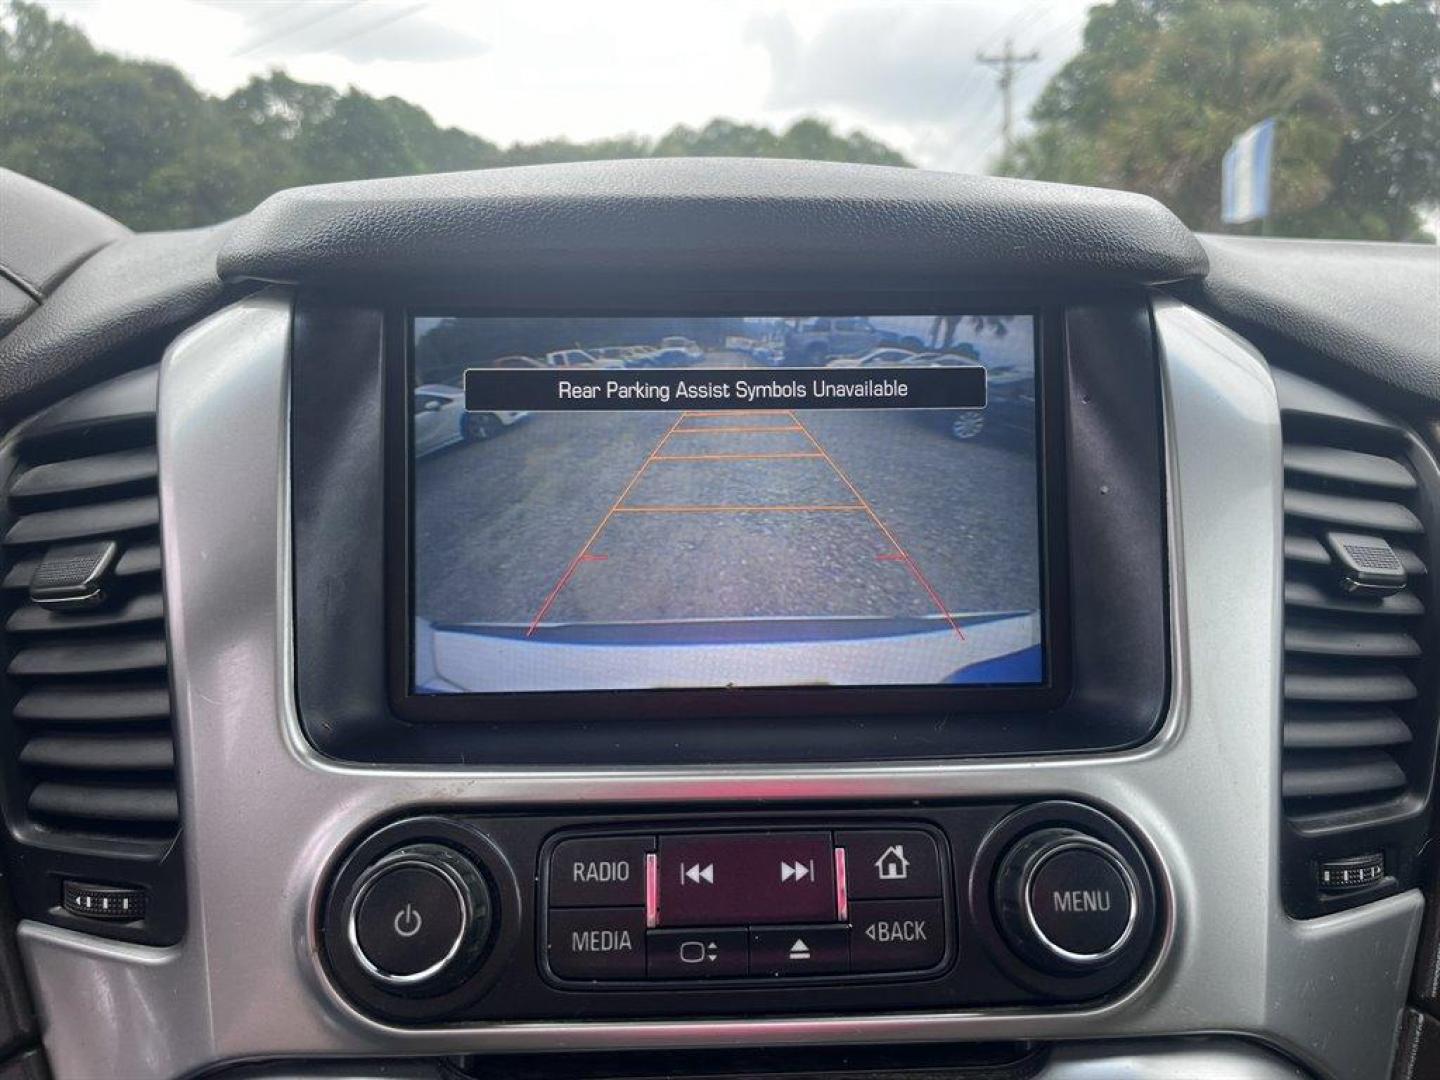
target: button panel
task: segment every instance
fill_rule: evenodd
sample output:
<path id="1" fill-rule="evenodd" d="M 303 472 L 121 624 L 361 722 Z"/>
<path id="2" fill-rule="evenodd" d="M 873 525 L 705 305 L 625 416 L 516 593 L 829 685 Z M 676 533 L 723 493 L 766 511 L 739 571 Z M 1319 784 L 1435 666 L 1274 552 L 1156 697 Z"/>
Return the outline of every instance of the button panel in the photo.
<path id="1" fill-rule="evenodd" d="M 790 829 L 575 836 L 553 840 L 544 859 L 545 937 L 541 947 L 550 973 L 561 980 L 600 986 L 651 981 L 699 983 L 733 979 L 763 986 L 776 980 L 892 976 L 933 971 L 945 962 L 955 936 L 950 928 L 947 853 L 939 832 L 911 825 L 844 829 L 797 826 Z"/>

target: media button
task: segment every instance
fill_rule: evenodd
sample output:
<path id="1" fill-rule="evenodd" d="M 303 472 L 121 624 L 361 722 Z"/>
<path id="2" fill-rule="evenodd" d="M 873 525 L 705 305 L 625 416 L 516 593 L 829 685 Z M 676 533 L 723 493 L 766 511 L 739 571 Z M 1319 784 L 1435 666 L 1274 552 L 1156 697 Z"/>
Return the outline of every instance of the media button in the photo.
<path id="1" fill-rule="evenodd" d="M 750 950 L 752 974 L 784 977 L 844 973 L 850 971 L 850 929 L 843 925 L 801 926 L 756 929 L 751 932 Z"/>
<path id="2" fill-rule="evenodd" d="M 549 913 L 547 950 L 550 969 L 557 975 L 568 978 L 601 980 L 643 978 L 646 972 L 645 913 L 643 908 L 611 908 L 613 909 L 556 910 Z"/>
<path id="3" fill-rule="evenodd" d="M 845 849 L 847 894 L 853 900 L 890 899 L 939 897 L 943 895 L 940 857 L 934 838 L 928 833 L 917 830 L 859 830 L 836 833 L 836 846 Z"/>
<path id="4" fill-rule="evenodd" d="M 661 836 L 658 861 L 658 917 L 662 927 L 832 922 L 837 918 L 833 844 L 829 832 L 773 833 Z"/>
<path id="5" fill-rule="evenodd" d="M 551 854 L 548 895 L 550 907 L 589 907 L 642 906 L 645 902 L 645 855 L 654 850 L 654 839 L 650 837 L 622 837 L 618 838 L 586 838 L 567 840 L 557 845 Z"/>
<path id="6" fill-rule="evenodd" d="M 748 931 L 733 929 L 650 930 L 647 941 L 648 975 L 652 978 L 672 978 L 695 979 L 742 976 L 749 974 Z"/>
<path id="7" fill-rule="evenodd" d="M 851 925 L 851 962 L 853 971 L 904 971 L 929 969 L 942 961 L 946 948 L 946 930 L 943 901 L 938 900 L 889 900 L 855 902 L 850 905 Z"/>

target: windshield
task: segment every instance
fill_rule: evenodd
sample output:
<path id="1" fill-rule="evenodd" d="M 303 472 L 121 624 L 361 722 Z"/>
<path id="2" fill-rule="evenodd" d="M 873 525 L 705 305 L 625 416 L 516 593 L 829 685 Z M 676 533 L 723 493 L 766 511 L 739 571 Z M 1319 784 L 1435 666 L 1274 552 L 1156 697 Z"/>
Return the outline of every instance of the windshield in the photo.
<path id="1" fill-rule="evenodd" d="M 975 0 L 818 4 L 795 0 L 601 4 L 555 0 L 497 3 L 193 0 L 0 1 L 0 164 L 60 188 L 140 230 L 201 226 L 243 213 L 276 189 L 317 182 L 562 161 L 671 156 L 749 156 L 818 159 L 1015 176 L 1118 188 L 1153 195 L 1195 229 L 1286 236 L 1434 242 L 1440 193 L 1440 6 L 1432 0 Z"/>

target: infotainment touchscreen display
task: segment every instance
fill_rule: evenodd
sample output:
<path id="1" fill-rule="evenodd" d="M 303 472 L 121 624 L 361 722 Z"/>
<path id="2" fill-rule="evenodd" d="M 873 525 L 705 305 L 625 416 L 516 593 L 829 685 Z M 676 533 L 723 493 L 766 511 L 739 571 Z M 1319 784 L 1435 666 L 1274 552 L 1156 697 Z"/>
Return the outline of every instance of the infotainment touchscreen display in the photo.
<path id="1" fill-rule="evenodd" d="M 893 315 L 729 317 L 411 317 L 409 324 L 409 601 L 411 693 L 423 695 L 805 687 L 1037 687 L 1048 680 L 1039 435 L 1038 319 L 1034 314 Z"/>

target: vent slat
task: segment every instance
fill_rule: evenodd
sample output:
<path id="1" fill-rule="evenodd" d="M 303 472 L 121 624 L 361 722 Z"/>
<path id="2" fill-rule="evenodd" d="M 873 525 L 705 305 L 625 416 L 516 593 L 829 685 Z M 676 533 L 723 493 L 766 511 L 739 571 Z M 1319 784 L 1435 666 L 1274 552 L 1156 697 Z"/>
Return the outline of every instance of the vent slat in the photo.
<path id="1" fill-rule="evenodd" d="M 159 500 L 154 496 L 139 497 L 38 512 L 21 517 L 7 531 L 4 540 L 5 545 L 37 544 L 109 536 L 157 526 L 159 522 Z"/>
<path id="2" fill-rule="evenodd" d="M 1287 665 L 1283 681 L 1285 700 L 1315 703 L 1377 703 L 1410 701 L 1418 696 L 1418 689 L 1401 669 L 1385 666 L 1354 668 Z"/>
<path id="3" fill-rule="evenodd" d="M 1402 592 L 1378 599 L 1358 598 L 1329 593 L 1309 581 L 1287 580 L 1284 587 L 1284 599 L 1287 606 L 1322 612 L 1389 617 L 1412 617 L 1424 614 L 1425 608 L 1419 598 L 1410 592 Z"/>
<path id="4" fill-rule="evenodd" d="M 21 648 L 12 657 L 8 670 L 11 675 L 21 677 L 81 676 L 164 670 L 167 663 L 166 643 L 162 636 L 126 640 L 47 643 Z"/>
<path id="5" fill-rule="evenodd" d="M 1362 532 L 1395 532 L 1405 534 L 1419 534 L 1423 532 L 1423 525 L 1415 514 L 1402 504 L 1383 500 L 1362 498 L 1289 488 L 1284 491 L 1284 508 L 1286 515 L 1349 528 Z"/>
<path id="6" fill-rule="evenodd" d="M 1285 652 L 1316 656 L 1363 659 L 1408 659 L 1421 656 L 1420 644 L 1410 635 L 1400 631 L 1373 630 L 1346 624 L 1303 621 L 1298 618 L 1287 622 L 1284 633 Z"/>
<path id="7" fill-rule="evenodd" d="M 1334 753 L 1312 752 L 1294 754 L 1292 762 L 1287 762 L 1282 774 L 1282 793 L 1285 799 L 1331 798 L 1364 796 L 1382 796 L 1406 787 L 1406 776 L 1396 761 L 1383 751 Z"/>
<path id="8" fill-rule="evenodd" d="M 164 620 L 163 597 L 157 592 L 143 594 L 132 598 L 118 609 L 74 612 L 56 611 L 28 603 L 17 608 L 6 622 L 6 630 L 11 633 L 47 633 L 120 628 Z"/>
<path id="9" fill-rule="evenodd" d="M 1404 492 L 1417 489 L 1417 481 L 1413 473 L 1400 462 L 1392 458 L 1329 446 L 1293 444 L 1285 446 L 1283 453 L 1284 468 L 1287 473 L 1330 481 L 1350 483 Z"/>
<path id="10" fill-rule="evenodd" d="M 1397 545 L 1391 545 L 1394 551 L 1407 575 L 1411 577 L 1421 577 L 1429 573 L 1426 565 L 1414 551 Z"/>
<path id="11" fill-rule="evenodd" d="M 143 825 L 171 825 L 179 823 L 178 793 L 171 787 L 91 785 L 47 781 L 39 784 L 32 790 L 28 802 L 29 811 L 36 816 L 64 819 L 71 822 L 95 822 Z"/>
<path id="12" fill-rule="evenodd" d="M 1284 556 L 1286 560 L 1317 566 L 1329 566 L 1332 562 L 1332 557 L 1321 542 L 1312 536 L 1287 532 L 1284 537 Z"/>
<path id="13" fill-rule="evenodd" d="M 156 573 L 162 569 L 160 543 L 156 542 L 132 543 L 123 550 L 116 564 L 114 572 L 117 577 L 124 578 Z"/>
<path id="14" fill-rule="evenodd" d="M 12 498 L 32 498 L 87 495 L 155 480 L 158 472 L 156 449 L 147 447 L 37 465 L 21 473 L 12 484 L 10 491 Z"/>
<path id="15" fill-rule="evenodd" d="M 1406 745 L 1413 737 L 1408 726 L 1392 711 L 1381 708 L 1326 710 L 1299 707 L 1287 710 L 1283 728 L 1283 739 L 1285 750 L 1345 750 Z"/>
<path id="16" fill-rule="evenodd" d="M 24 693 L 14 707 L 14 718 L 32 724 L 96 724 L 167 720 L 170 714 L 169 692 L 165 686 L 136 686 L 132 685 L 100 686 L 41 685 Z"/>
<path id="17" fill-rule="evenodd" d="M 30 739 L 21 751 L 20 760 L 23 765 L 39 769 L 96 772 L 163 772 L 174 768 L 173 743 L 166 736 L 116 737 L 68 735 L 40 735 Z"/>

